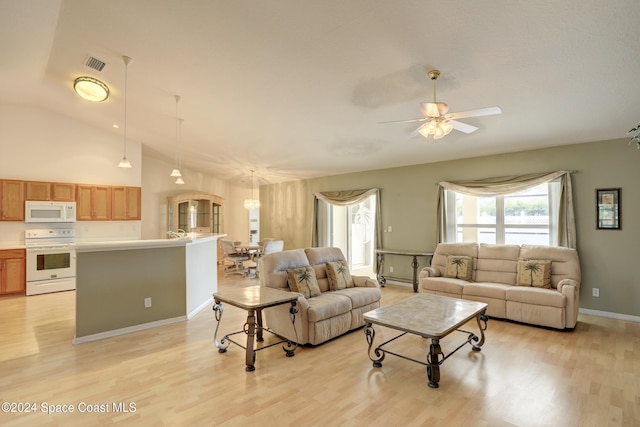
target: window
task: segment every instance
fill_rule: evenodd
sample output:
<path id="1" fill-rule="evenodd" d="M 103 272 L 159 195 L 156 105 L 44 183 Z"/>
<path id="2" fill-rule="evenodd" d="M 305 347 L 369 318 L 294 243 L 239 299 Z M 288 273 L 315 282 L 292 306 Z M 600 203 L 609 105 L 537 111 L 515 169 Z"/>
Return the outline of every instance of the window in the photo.
<path id="1" fill-rule="evenodd" d="M 576 232 L 571 183 L 571 171 L 558 171 L 557 172 L 490 178 L 480 180 L 451 182 L 445 181 L 438 182 L 437 225 L 437 242 L 454 242 L 474 238 L 479 241 L 486 237 L 487 241 L 498 243 L 527 243 L 527 239 L 545 238 L 534 234 L 546 229 L 548 245 L 576 248 Z M 456 204 L 457 193 L 467 196 L 475 196 L 470 200 L 468 208 L 464 200 L 458 201 L 459 209 Z M 471 231 L 464 235 L 466 230 L 475 230 L 471 237 Z M 548 206 L 545 215 L 544 203 Z M 542 209 L 533 208 L 542 204 Z M 479 232 L 485 232 L 484 237 Z M 460 227 L 462 235 L 458 232 Z"/>
<path id="2" fill-rule="evenodd" d="M 447 200 L 447 224 L 451 229 L 447 235 L 454 238 L 448 241 L 489 243 L 496 244 L 524 244 L 547 245 L 553 244 L 557 230 L 552 212 L 557 209 L 556 195 L 559 194 L 559 181 L 554 181 L 547 183 L 541 184 L 526 190 L 510 194 L 491 197 L 472 196 L 450 190 L 445 190 L 445 196 Z"/>

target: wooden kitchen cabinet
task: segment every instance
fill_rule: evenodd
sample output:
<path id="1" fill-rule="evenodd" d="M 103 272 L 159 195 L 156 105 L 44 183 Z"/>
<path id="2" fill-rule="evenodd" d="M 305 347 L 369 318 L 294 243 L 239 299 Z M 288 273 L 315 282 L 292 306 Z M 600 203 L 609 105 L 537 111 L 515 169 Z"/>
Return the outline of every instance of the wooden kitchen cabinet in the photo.
<path id="1" fill-rule="evenodd" d="M 76 187 L 76 216 L 77 220 L 111 220 L 111 187 L 107 186 L 87 185 L 78 184 Z"/>
<path id="2" fill-rule="evenodd" d="M 26 200 L 39 201 L 51 201 L 51 182 L 44 182 L 28 181 L 25 183 L 26 195 Z"/>
<path id="3" fill-rule="evenodd" d="M 5 294 L 24 293 L 26 288 L 26 261 L 25 250 L 21 249 L 13 249 L 11 250 L 0 250 L 0 294 Z"/>
<path id="4" fill-rule="evenodd" d="M 25 189 L 24 181 L 6 180 L 2 180 L 0 183 L 0 220 L 7 221 L 24 221 Z"/>
<path id="5" fill-rule="evenodd" d="M 76 184 L 68 183 L 60 183 L 28 181 L 25 183 L 26 193 L 26 200 L 43 201 L 75 201 L 76 193 Z"/>
<path id="6" fill-rule="evenodd" d="M 76 184 L 68 183 L 51 183 L 51 196 L 53 201 L 76 201 Z"/>
<path id="7" fill-rule="evenodd" d="M 112 187 L 112 211 L 111 220 L 139 220 L 141 217 L 141 187 Z"/>

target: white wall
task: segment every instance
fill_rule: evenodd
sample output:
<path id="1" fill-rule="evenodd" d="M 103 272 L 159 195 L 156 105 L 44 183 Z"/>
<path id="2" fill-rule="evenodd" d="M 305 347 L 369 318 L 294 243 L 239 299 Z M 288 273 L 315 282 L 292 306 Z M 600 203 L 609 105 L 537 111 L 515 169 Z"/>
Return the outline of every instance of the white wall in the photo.
<path id="1" fill-rule="evenodd" d="M 173 162 L 144 154 L 143 158 L 142 179 L 142 239 L 164 238 L 168 229 L 168 214 L 167 197 L 182 193 L 199 192 L 217 195 L 225 199 L 224 206 L 224 232 L 231 238 L 245 241 L 248 237 L 248 213 L 242 205 L 244 199 L 243 190 L 227 182 L 183 167 L 181 171 L 185 185 L 175 185 L 175 178 L 169 176 L 173 166 Z"/>
<path id="2" fill-rule="evenodd" d="M 134 141 L 127 141 L 127 157 L 135 167 L 129 169 L 118 168 L 117 165 L 123 154 L 123 138 L 115 133 L 105 131 L 79 123 L 65 116 L 38 108 L 0 105 L 0 177 L 7 179 L 36 180 L 93 184 L 141 186 L 141 145 Z"/>
<path id="3" fill-rule="evenodd" d="M 77 239 L 90 240 L 120 240 L 164 237 L 167 229 L 167 216 L 166 195 L 189 191 L 199 191 L 218 195 L 225 199 L 225 232 L 235 239 L 244 240 L 248 237 L 248 213 L 242 206 L 245 195 L 243 190 L 206 174 L 183 169 L 185 185 L 177 186 L 169 176 L 173 163 L 143 154 L 142 145 L 135 141 L 127 140 L 127 157 L 134 167 L 129 170 L 116 167 L 123 154 L 123 141 L 121 135 L 79 123 L 65 116 L 39 108 L 11 105 L 0 105 L 0 179 L 34 180 L 91 184 L 138 186 L 142 187 L 142 221 L 81 221 L 75 224 Z M 25 229 L 42 227 L 38 225 L 12 222 L 0 222 L 0 244 L 22 244 Z"/>

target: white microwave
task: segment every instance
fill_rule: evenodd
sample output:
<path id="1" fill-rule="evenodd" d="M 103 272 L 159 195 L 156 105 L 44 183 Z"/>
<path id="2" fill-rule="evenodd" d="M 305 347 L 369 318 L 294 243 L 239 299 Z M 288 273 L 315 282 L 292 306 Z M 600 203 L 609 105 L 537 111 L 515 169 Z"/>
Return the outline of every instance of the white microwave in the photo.
<path id="1" fill-rule="evenodd" d="M 63 223 L 76 222 L 76 202 L 35 201 L 25 201 L 25 222 L 32 223 Z"/>

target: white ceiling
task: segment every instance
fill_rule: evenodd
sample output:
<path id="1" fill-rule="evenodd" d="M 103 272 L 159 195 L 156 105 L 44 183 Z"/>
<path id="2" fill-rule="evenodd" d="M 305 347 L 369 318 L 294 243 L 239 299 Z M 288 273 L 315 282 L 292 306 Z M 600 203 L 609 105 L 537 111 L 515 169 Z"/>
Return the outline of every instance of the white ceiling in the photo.
<path id="1" fill-rule="evenodd" d="M 489 0 L 485 1 L 375 0 L 19 0 L 0 0 L 0 103 L 38 105 L 121 136 L 112 124 L 123 122 L 124 55 L 134 58 L 128 69 L 127 138 L 143 143 L 145 152 L 172 160 L 176 150 L 175 94 L 180 95 L 179 116 L 184 119 L 180 141 L 182 165 L 226 179 L 245 180 L 253 168 L 260 184 L 530 149 L 626 137 L 628 130 L 640 121 L 640 2 L 636 0 Z M 380 124 L 376 122 L 420 117 L 419 102 L 432 100 L 432 84 L 425 72 L 439 68 L 438 101 L 448 102 L 451 112 L 496 105 L 504 109 L 502 115 L 461 120 L 481 128 L 470 136 L 455 131 L 437 143 L 421 138 L 407 138 L 418 124 Z M 80 75 L 91 75 L 110 85 L 111 97 L 103 103 L 90 103 L 79 98 L 72 90 L 72 81 Z M 83 64 L 89 55 L 108 63 L 101 73 Z"/>

